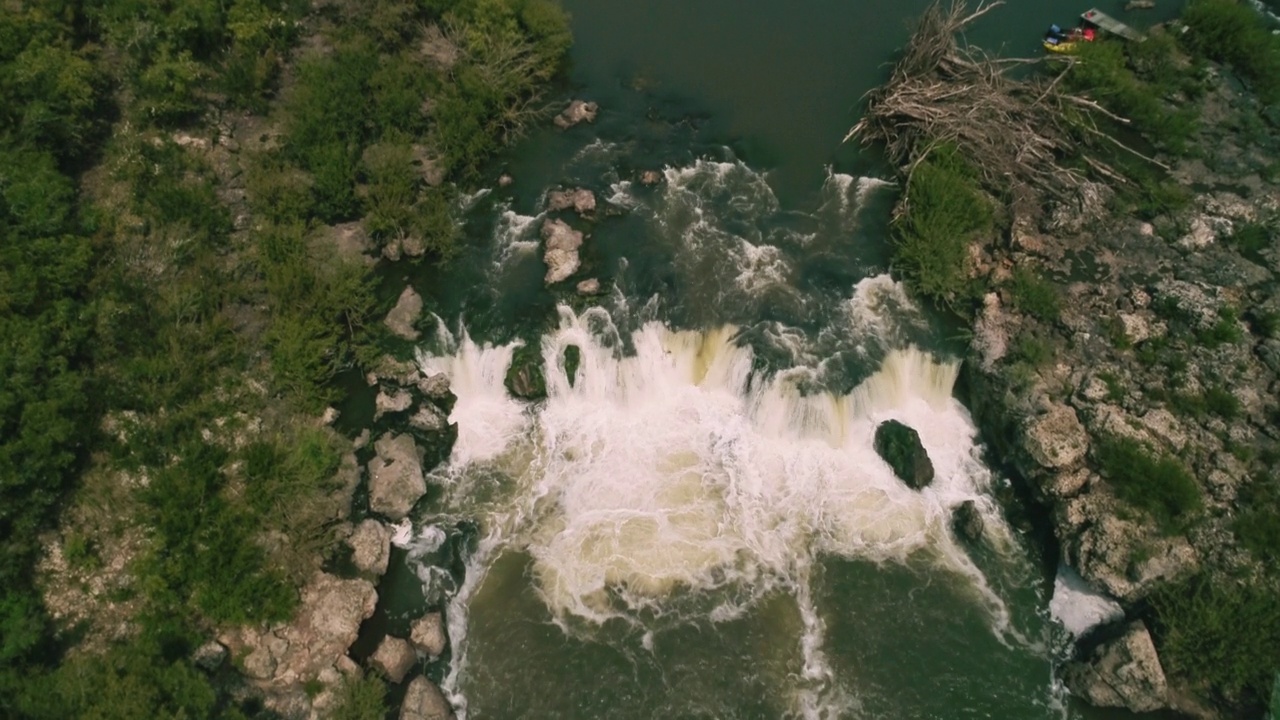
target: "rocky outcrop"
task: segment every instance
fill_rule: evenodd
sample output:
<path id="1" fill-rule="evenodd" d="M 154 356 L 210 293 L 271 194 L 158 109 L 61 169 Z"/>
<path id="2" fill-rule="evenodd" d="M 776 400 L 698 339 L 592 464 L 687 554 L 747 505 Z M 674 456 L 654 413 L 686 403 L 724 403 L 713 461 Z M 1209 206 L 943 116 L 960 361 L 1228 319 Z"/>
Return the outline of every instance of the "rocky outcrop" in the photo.
<path id="1" fill-rule="evenodd" d="M 1059 471 L 1073 468 L 1083 460 L 1089 448 L 1089 439 L 1073 408 L 1059 404 L 1053 406 L 1045 413 L 1028 421 L 1025 431 L 1024 446 L 1035 462 L 1045 468 Z"/>
<path id="2" fill-rule="evenodd" d="M 352 562 L 360 571 L 377 577 L 385 573 L 389 564 L 391 538 L 393 534 L 393 530 L 382 523 L 372 519 L 366 519 L 357 526 L 347 541 L 352 550 Z"/>
<path id="3" fill-rule="evenodd" d="M 407 390 L 398 389 L 390 393 L 384 390 L 380 391 L 375 400 L 375 412 L 374 419 L 377 420 L 387 413 L 399 413 L 407 410 L 413 405 L 413 398 Z"/>
<path id="4" fill-rule="evenodd" d="M 406 287 L 400 296 L 395 306 L 388 314 L 384 322 L 394 335 L 407 340 L 416 340 L 421 336 L 414 326 L 422 312 L 423 304 L 422 298 L 410 287 Z"/>
<path id="5" fill-rule="evenodd" d="M 431 612 L 413 622 L 411 629 L 410 640 L 416 648 L 430 658 L 439 657 L 445 650 L 447 646 L 447 636 L 442 614 L 438 612 Z"/>
<path id="6" fill-rule="evenodd" d="M 401 683 L 417 661 L 417 656 L 409 642 L 401 638 L 386 635 L 370 659 L 371 665 L 379 670 L 393 683 Z"/>
<path id="7" fill-rule="evenodd" d="M 596 206 L 596 197 L 590 190 L 578 188 L 574 189 L 553 191 L 549 192 L 547 198 L 547 210 L 553 212 L 563 211 L 571 209 L 580 215 L 589 215 L 595 212 Z"/>
<path id="8" fill-rule="evenodd" d="M 576 290 L 579 295 L 590 296 L 600 294 L 601 290 L 601 284 L 599 280 L 595 278 L 590 278 L 579 282 L 576 286 Z"/>
<path id="9" fill-rule="evenodd" d="M 392 520 L 401 520 L 427 490 L 422 468 L 422 458 L 412 437 L 406 434 L 401 435 L 387 434 L 375 442 L 376 457 L 368 464 L 369 486 L 369 506 L 372 511 L 383 515 Z"/>
<path id="10" fill-rule="evenodd" d="M 416 677 L 409 684 L 401 707 L 400 720 L 454 720 L 455 715 L 448 701 L 441 692 L 431 681 L 424 677 Z"/>
<path id="11" fill-rule="evenodd" d="M 257 681 L 260 688 L 277 693 L 332 674 L 346 659 L 347 650 L 356 639 L 362 622 L 372 616 L 378 598 L 372 582 L 360 579 L 341 579 L 325 573 L 317 573 L 303 590 L 299 609 L 292 623 L 283 626 L 235 628 L 219 638 L 229 649 L 248 677 Z"/>
<path id="12" fill-rule="evenodd" d="M 561 113 L 554 118 L 555 125 L 562 129 L 567 129 L 582 122 L 594 122 L 599 109 L 597 103 L 578 100 L 573 100 Z"/>
<path id="13" fill-rule="evenodd" d="M 919 490 L 929 485 L 934 477 L 934 469 L 917 431 L 895 420 L 889 420 L 879 425 L 876 430 L 874 445 L 877 452 L 889 465 L 897 476 L 912 489 Z"/>
<path id="14" fill-rule="evenodd" d="M 968 499 L 955 509 L 952 519 L 952 527 L 956 535 L 972 544 L 981 542 L 985 528 L 985 522 L 974 501 Z"/>
<path id="15" fill-rule="evenodd" d="M 198 647 L 192 655 L 192 664 L 206 672 L 215 672 L 222 667 L 229 654 L 228 648 L 220 642 L 210 641 Z"/>
<path id="16" fill-rule="evenodd" d="M 1069 689 L 1094 705 L 1104 707 L 1123 707 L 1135 712 L 1150 712 L 1168 706 L 1168 690 L 1165 676 L 1149 633 L 1141 621 L 1135 621 L 1127 626 L 1121 636 L 1099 646 L 1087 660 L 1071 664 L 1063 677 Z"/>
<path id="17" fill-rule="evenodd" d="M 543 260 L 548 267 L 544 282 L 549 285 L 564 281 L 574 274 L 580 267 L 579 249 L 583 242 L 583 234 L 573 229 L 563 221 L 553 219 L 545 222 L 541 231 L 544 242 Z"/>

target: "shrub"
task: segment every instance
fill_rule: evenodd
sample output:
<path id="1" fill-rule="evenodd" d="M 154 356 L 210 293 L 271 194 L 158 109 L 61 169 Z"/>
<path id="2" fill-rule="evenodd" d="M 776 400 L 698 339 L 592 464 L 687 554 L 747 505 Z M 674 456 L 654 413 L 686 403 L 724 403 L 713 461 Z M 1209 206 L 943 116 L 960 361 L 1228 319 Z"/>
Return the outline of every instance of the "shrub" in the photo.
<path id="1" fill-rule="evenodd" d="M 1205 391 L 1204 398 L 1206 410 L 1211 413 L 1228 420 L 1236 418 L 1239 414 L 1241 407 L 1240 401 L 1229 391 L 1221 387 L 1210 387 Z"/>
<path id="2" fill-rule="evenodd" d="M 362 678 L 349 678 L 344 680 L 338 692 L 331 716 L 332 720 L 382 720 L 387 712 L 385 704 L 386 687 L 382 680 L 370 673 Z"/>
<path id="3" fill-rule="evenodd" d="M 1280 101 L 1280 39 L 1272 35 L 1260 15 L 1246 4 L 1230 0 L 1194 0 L 1184 12 L 1182 18 L 1188 29 L 1183 38 L 1188 48 L 1202 56 L 1221 62 L 1229 63 L 1242 76 L 1251 81 L 1264 102 Z"/>
<path id="4" fill-rule="evenodd" d="M 1154 456 L 1138 441 L 1128 438 L 1107 438 L 1098 443 L 1097 456 L 1102 472 L 1111 482 L 1112 488 L 1121 499 L 1148 512 L 1165 532 L 1181 529 L 1190 515 L 1199 509 L 1202 501 L 1198 484 L 1183 464 L 1174 457 L 1167 455 Z"/>
<path id="5" fill-rule="evenodd" d="M 1263 260 L 1260 253 L 1269 247 L 1271 243 L 1270 231 L 1267 226 L 1261 223 L 1249 223 L 1234 229 L 1228 241 L 1243 255 L 1256 262 Z"/>
<path id="6" fill-rule="evenodd" d="M 1275 673 L 1280 670 L 1280 603 L 1275 602 L 1275 590 L 1235 580 L 1198 576 L 1166 589 L 1153 597 L 1161 659 L 1174 672 L 1207 682 L 1217 690 L 1239 700 L 1243 696 L 1260 705 L 1269 693 Z"/>
<path id="7" fill-rule="evenodd" d="M 1044 322 L 1055 322 L 1060 312 L 1058 292 L 1054 285 L 1031 270 L 1020 266 L 1013 272 L 1010 285 L 1010 290 L 1014 306 Z"/>
<path id="8" fill-rule="evenodd" d="M 1033 367 L 1040 367 L 1047 363 L 1053 356 L 1053 346 L 1049 340 L 1034 334 L 1024 333 L 1018 338 L 1014 351 L 1015 358 Z"/>
<path id="9" fill-rule="evenodd" d="M 1215 349 L 1225 344 L 1235 344 L 1240 342 L 1245 338 L 1239 323 L 1238 313 L 1234 308 L 1224 307 L 1219 312 L 1219 318 L 1211 327 L 1196 332 L 1196 338 L 1201 345 L 1209 349 Z"/>
<path id="10" fill-rule="evenodd" d="M 951 304 L 970 295 L 968 244 L 977 236 L 991 231 L 993 222 L 990 208 L 980 191 L 977 182 L 964 171 L 964 166 L 952 153 L 939 151 L 937 158 L 922 162 L 916 166 L 908 184 L 905 214 L 894 223 L 895 247 L 894 263 L 916 290 L 936 301 Z"/>

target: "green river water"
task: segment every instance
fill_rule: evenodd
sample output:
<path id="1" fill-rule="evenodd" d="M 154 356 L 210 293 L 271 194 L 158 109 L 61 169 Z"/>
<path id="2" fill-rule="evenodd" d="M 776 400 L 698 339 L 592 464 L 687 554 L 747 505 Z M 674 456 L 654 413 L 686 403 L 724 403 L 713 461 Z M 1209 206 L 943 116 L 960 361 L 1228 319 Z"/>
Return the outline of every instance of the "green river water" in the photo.
<path id="1" fill-rule="evenodd" d="M 457 210 L 470 242 L 464 256 L 444 270 L 412 277 L 441 323 L 419 352 L 422 366 L 451 374 L 460 436 L 450 461 L 433 474 L 440 498 L 402 534 L 380 611 L 394 627 L 423 603 L 445 606 L 453 647 L 451 659 L 432 668 L 467 718 L 1115 718 L 1132 715 L 1083 707 L 1063 692 L 1052 668 L 1070 644 L 1048 610 L 1056 562 L 1025 528 L 1007 520 L 1008 481 L 989 468 L 970 416 L 952 396 L 957 348 L 950 329 L 919 308 L 887 273 L 887 219 L 896 191 L 875 152 L 840 145 L 863 93 L 882 81 L 924 0 L 648 0 L 567 0 L 575 37 L 570 95 L 600 102 L 598 121 L 566 131 L 538 130 L 500 161 L 516 183 L 470 196 Z M 565 288 L 544 288 L 537 239 L 547 189 L 574 186 L 593 189 L 601 205 L 593 220 L 573 223 L 587 232 L 582 269 Z M 1010 55 L 1035 55 L 1047 23 L 1069 24 L 1085 6 L 1053 0 L 998 7 L 973 30 L 970 40 Z M 871 449 L 874 427 L 890 417 L 917 427 L 938 471 L 934 485 L 919 494 L 902 487 Z M 501 378 L 519 341 L 540 347 L 549 367 L 549 399 L 531 406 L 506 397 Z M 964 544 L 950 530 L 951 513 L 972 500 L 986 522 L 983 542 Z M 598 277 L 605 291 L 591 301 L 575 296 L 573 282 Z M 1111 0 L 1098 6 L 1141 27 L 1161 15 L 1125 13 Z M 563 350 L 572 344 L 582 356 L 570 385 Z M 662 170 L 658 186 L 641 186 L 639 172 Z"/>

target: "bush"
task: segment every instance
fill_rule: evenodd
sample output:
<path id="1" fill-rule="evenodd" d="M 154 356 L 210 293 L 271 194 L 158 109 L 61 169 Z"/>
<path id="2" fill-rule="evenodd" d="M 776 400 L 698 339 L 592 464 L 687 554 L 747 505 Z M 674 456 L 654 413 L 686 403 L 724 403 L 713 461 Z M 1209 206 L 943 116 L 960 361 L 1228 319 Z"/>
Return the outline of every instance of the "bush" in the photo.
<path id="1" fill-rule="evenodd" d="M 993 220 L 990 207 L 981 193 L 977 182 L 952 151 L 939 151 L 936 157 L 917 164 L 907 187 L 906 213 L 894 223 L 895 245 L 894 264 L 917 291 L 939 302 L 952 304 L 973 294 L 969 279 L 970 263 L 968 247 L 975 237 L 991 232 Z"/>
<path id="2" fill-rule="evenodd" d="M 1261 705 L 1270 691 L 1275 673 L 1280 670 L 1280 607 L 1273 589 L 1237 581 L 1199 576 L 1160 591 L 1153 599 L 1161 660 L 1173 672 L 1208 683 L 1215 689 L 1238 701 Z"/>
<path id="3" fill-rule="evenodd" d="M 1022 266 L 1014 270 L 1009 287 L 1014 306 L 1044 322 L 1053 322 L 1057 320 L 1060 310 L 1059 296 L 1056 287 L 1033 271 Z"/>
<path id="4" fill-rule="evenodd" d="M 1246 4 L 1232 0 L 1193 0 L 1181 18 L 1189 29 L 1183 36 L 1186 46 L 1197 54 L 1216 61 L 1228 63 L 1242 76 L 1250 81 L 1264 102 L 1280 102 L 1280 39 L 1272 35 L 1260 15 Z"/>
<path id="5" fill-rule="evenodd" d="M 371 674 L 361 678 L 349 678 L 344 681 L 339 689 L 331 716 L 332 720 L 382 720 L 387 712 L 385 704 L 386 687 L 382 680 Z"/>
<path id="6" fill-rule="evenodd" d="M 1202 500 L 1199 487 L 1194 478 L 1181 462 L 1169 455 L 1154 456 L 1138 441 L 1128 438 L 1107 438 L 1098 443 L 1096 454 L 1103 474 L 1110 480 L 1112 488 L 1121 499 L 1148 512 L 1165 533 L 1183 528 L 1190 515 L 1200 509 Z"/>
<path id="7" fill-rule="evenodd" d="M 1244 333 L 1240 326 L 1238 314 L 1234 308 L 1224 307 L 1219 312 L 1219 318 L 1213 325 L 1208 328 L 1197 331 L 1196 336 L 1198 342 L 1207 349 L 1215 349 L 1225 344 L 1235 344 L 1241 342 L 1244 338 Z"/>

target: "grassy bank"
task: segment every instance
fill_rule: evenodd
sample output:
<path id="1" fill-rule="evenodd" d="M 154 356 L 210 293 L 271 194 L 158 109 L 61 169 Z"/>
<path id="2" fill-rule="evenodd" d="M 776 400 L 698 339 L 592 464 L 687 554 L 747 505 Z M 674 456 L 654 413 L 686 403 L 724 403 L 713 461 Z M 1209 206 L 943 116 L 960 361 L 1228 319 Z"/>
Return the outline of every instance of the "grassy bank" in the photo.
<path id="1" fill-rule="evenodd" d="M 417 242 L 427 263 L 447 260 L 456 241 L 447 210 L 453 180 L 468 181 L 483 162 L 537 118 L 545 90 L 562 69 L 569 40 L 566 17 L 550 0 L 457 0 L 309 3 L 281 0 L 67 3 L 40 0 L 9 5 L 0 17 L 0 371 L 6 380 L 0 392 L 0 715 L 12 717 L 234 717 L 258 712 L 224 697 L 188 660 L 190 649 L 221 624 L 288 619 L 310 569 L 335 550 L 334 520 L 346 515 L 335 487 L 342 443 L 312 419 L 334 396 L 331 378 L 380 354 L 381 327 L 368 264 L 323 248 L 327 224 L 360 221 L 376 244 Z M 106 592 L 93 594 L 77 628 L 52 622 L 44 602 L 50 587 L 100 575 L 124 557 Z M 63 572 L 35 571 L 53 547 L 66 566 Z M 125 633 L 102 633 L 99 623 L 124 622 Z M 362 690 L 352 703 L 376 706 Z M 444 57 L 425 54 L 429 39 Z"/>

